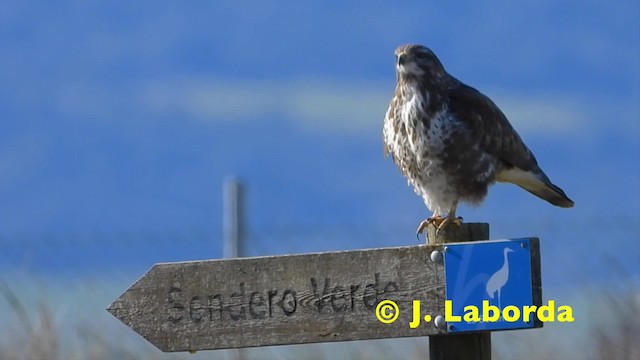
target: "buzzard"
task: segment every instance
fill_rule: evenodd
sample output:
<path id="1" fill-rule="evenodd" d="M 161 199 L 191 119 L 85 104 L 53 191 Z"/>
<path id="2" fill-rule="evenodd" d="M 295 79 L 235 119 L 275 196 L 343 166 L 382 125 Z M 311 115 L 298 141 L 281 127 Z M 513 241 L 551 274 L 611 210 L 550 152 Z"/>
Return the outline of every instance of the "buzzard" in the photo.
<path id="1" fill-rule="evenodd" d="M 448 224 L 461 224 L 462 218 L 456 218 L 456 208 L 460 201 L 478 206 L 487 195 L 488 187 L 497 181 L 513 183 L 556 206 L 567 208 L 575 205 L 560 188 L 552 183 L 539 166 L 535 157 L 498 107 L 485 95 L 448 74 L 435 54 L 429 48 L 419 45 L 403 45 L 395 50 L 397 84 L 384 121 L 383 132 L 385 156 L 390 155 L 395 163 L 427 207 L 433 211 L 433 215 L 420 223 L 416 233 L 421 233 L 429 223 L 435 224 L 439 230 Z"/>

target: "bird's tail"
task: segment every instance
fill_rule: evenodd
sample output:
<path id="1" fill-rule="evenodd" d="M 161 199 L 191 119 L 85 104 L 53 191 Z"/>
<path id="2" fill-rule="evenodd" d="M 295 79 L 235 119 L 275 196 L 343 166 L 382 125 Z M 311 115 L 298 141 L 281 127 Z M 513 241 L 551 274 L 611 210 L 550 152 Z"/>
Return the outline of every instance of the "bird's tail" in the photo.
<path id="1" fill-rule="evenodd" d="M 540 168 L 530 171 L 525 171 L 514 167 L 511 169 L 503 171 L 497 176 L 497 181 L 510 182 L 517 185 L 531 193 L 543 199 L 556 206 L 566 208 L 570 208 L 574 206 L 574 202 L 569 198 L 562 189 L 552 183 Z"/>

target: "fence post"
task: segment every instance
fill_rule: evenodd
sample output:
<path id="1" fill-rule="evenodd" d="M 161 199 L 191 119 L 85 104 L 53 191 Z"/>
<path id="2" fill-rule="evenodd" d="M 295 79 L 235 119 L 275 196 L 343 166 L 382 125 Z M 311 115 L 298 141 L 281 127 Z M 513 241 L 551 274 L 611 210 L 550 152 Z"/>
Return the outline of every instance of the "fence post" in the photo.
<path id="1" fill-rule="evenodd" d="M 244 221 L 243 217 L 244 213 L 244 188 L 242 182 L 232 177 L 228 177 L 223 184 L 223 229 L 224 235 L 223 258 L 233 258 L 246 256 L 246 251 L 244 241 Z"/>
<path id="2" fill-rule="evenodd" d="M 491 331 L 475 333 L 448 335 L 433 335 L 429 337 L 429 360 L 435 360 L 454 359 L 491 360 Z M 489 239 L 489 223 L 463 223 L 459 226 L 452 225 L 446 226 L 437 233 L 435 225 L 429 225 L 427 229 L 427 243 L 430 245 L 441 245 L 446 243 L 476 241 Z"/>
<path id="3" fill-rule="evenodd" d="M 223 250 L 223 257 L 228 259 L 246 256 L 246 246 L 244 236 L 244 187 L 242 183 L 234 177 L 231 176 L 224 180 L 223 189 L 223 235 L 224 239 Z M 241 360 L 246 358 L 243 348 L 242 349 L 229 350 L 226 358 L 230 360 Z"/>

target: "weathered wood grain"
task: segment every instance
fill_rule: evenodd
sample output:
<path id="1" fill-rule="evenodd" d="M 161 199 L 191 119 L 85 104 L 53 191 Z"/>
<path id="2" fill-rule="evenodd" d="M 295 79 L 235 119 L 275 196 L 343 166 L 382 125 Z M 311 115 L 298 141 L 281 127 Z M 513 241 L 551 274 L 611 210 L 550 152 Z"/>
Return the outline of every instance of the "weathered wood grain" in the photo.
<path id="1" fill-rule="evenodd" d="M 433 245 L 296 255 L 158 264 L 151 268 L 144 276 L 108 307 L 108 311 L 163 351 L 186 351 L 276 345 L 433 335 L 440 333 L 433 323 L 425 323 L 412 330 L 409 325 L 413 316 L 412 300 L 421 300 L 422 316 L 429 314 L 433 317 L 444 314 L 444 265 L 431 262 L 430 257 Z M 375 317 L 375 307 L 381 300 L 394 300 L 400 307 L 400 317 L 392 324 L 383 324 Z"/>

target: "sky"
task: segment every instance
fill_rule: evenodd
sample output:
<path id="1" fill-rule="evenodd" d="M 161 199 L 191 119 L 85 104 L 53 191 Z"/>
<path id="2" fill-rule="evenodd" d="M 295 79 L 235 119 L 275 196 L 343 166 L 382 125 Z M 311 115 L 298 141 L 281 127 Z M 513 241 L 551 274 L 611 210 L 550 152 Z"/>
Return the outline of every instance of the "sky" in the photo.
<path id="1" fill-rule="evenodd" d="M 543 247 L 543 276 L 559 288 L 566 280 L 556 274 L 571 274 L 585 284 L 591 275 L 605 280 L 611 274 L 601 271 L 600 262 L 566 264 L 567 253 L 588 256 L 591 251 L 614 255 L 637 286 L 640 279 L 640 113 L 640 6 L 637 1 L 421 2 L 258 1 L 164 1 L 110 2 L 66 0 L 54 3 L 42 1 L 2 1 L 0 8 L 0 242 L 7 250 L 0 260 L 9 269 L 29 267 L 50 272 L 126 263 L 143 267 L 158 262 L 203 258 L 202 245 L 181 248 L 169 240 L 197 234 L 213 244 L 221 238 L 222 182 L 233 174 L 247 185 L 247 223 L 261 247 L 250 250 L 252 255 L 415 244 L 415 225 L 430 214 L 382 150 L 382 121 L 395 85 L 393 49 L 404 43 L 420 43 L 432 48 L 452 75 L 485 93 L 497 103 L 537 157 L 542 169 L 577 203 L 574 209 L 557 209 L 512 185 L 495 185 L 481 208 L 462 207 L 458 213 L 468 221 L 491 222 L 493 237 L 541 236 Z M 135 244 L 127 254 L 122 243 Z M 209 255 L 221 257 L 221 246 Z"/>

